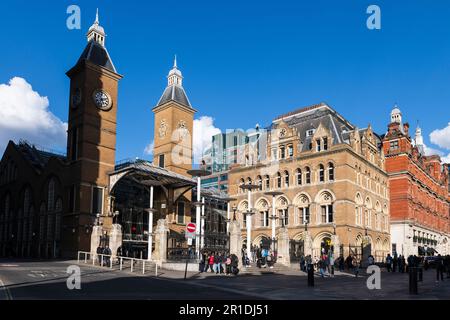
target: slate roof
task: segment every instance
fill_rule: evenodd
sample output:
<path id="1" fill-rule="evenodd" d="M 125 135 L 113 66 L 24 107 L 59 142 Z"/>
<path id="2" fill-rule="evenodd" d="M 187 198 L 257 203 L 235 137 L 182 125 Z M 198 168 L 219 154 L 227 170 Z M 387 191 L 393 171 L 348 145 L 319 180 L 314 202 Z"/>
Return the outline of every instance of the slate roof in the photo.
<path id="1" fill-rule="evenodd" d="M 170 186 L 175 188 L 189 186 L 195 186 L 197 182 L 193 179 L 163 168 L 154 165 L 150 162 L 143 160 L 130 160 L 123 163 L 119 164 L 115 166 L 115 171 L 110 174 L 111 175 L 122 173 L 126 171 L 130 171 L 131 175 L 126 175 L 132 177 L 139 183 L 145 184 L 145 181 L 160 181 L 163 185 Z"/>
<path id="2" fill-rule="evenodd" d="M 40 171 L 47 165 L 48 161 L 52 158 L 56 158 L 64 161 L 67 158 L 63 155 L 47 151 L 39 150 L 33 145 L 25 141 L 20 141 L 16 146 L 17 149 L 30 164 L 36 169 Z"/>
<path id="3" fill-rule="evenodd" d="M 117 74 L 117 72 L 112 61 L 106 48 L 102 46 L 98 43 L 94 41 L 90 41 L 85 48 L 78 61 L 77 64 L 85 60 L 91 62 L 96 65 L 103 67 Z"/>
<path id="4" fill-rule="evenodd" d="M 285 121 L 290 127 L 295 127 L 300 137 L 302 144 L 302 151 L 307 151 L 312 138 L 311 136 L 307 136 L 307 132 L 312 129 L 317 129 L 320 124 L 329 130 L 335 143 L 343 143 L 348 141 L 348 132 L 355 130 L 355 126 L 354 126 L 346 120 L 333 109 L 324 103 L 300 109 L 278 117 L 273 122 Z"/>
<path id="5" fill-rule="evenodd" d="M 170 101 L 174 101 L 182 105 L 192 108 L 188 98 L 184 89 L 182 86 L 175 85 L 171 85 L 167 87 L 166 88 L 156 106 L 157 107 L 166 103 Z"/>

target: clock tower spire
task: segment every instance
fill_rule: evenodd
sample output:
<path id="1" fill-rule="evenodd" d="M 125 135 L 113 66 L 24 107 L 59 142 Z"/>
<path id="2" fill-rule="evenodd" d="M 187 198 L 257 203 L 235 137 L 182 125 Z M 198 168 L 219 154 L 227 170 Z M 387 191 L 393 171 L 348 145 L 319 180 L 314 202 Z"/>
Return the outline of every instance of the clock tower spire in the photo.
<path id="1" fill-rule="evenodd" d="M 118 74 L 105 46 L 105 30 L 100 26 L 97 12 L 95 21 L 87 33 L 88 42 L 75 66 L 68 71 L 67 75 L 70 79 L 70 92 L 67 147 L 67 158 L 71 167 L 70 172 L 71 192 L 74 196 L 73 209 L 73 225 L 83 226 L 91 224 L 96 215 L 107 216 L 109 209 L 107 205 L 107 200 L 109 180 L 108 173 L 114 170 L 115 164 L 116 138 L 116 122 L 118 103 L 118 84 L 122 76 Z M 89 243 L 80 245 L 89 249 Z M 85 231 L 81 227 L 75 230 Z M 109 224 L 104 220 L 105 227 Z"/>
<path id="2" fill-rule="evenodd" d="M 167 77 L 168 84 L 157 104 L 152 110 L 155 115 L 154 150 L 153 154 L 154 158 L 154 164 L 180 174 L 188 176 L 187 171 L 192 169 L 192 147 L 193 119 L 196 111 L 192 106 L 183 87 L 183 77 L 181 72 L 178 68 L 176 55 L 173 66 Z"/>

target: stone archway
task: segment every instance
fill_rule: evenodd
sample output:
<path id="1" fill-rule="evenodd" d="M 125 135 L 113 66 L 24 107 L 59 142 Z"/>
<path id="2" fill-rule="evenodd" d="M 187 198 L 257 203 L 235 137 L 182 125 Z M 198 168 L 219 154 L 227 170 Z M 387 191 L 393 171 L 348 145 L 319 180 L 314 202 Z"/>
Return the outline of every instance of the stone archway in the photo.
<path id="1" fill-rule="evenodd" d="M 328 232 L 324 232 L 317 234 L 313 241 L 313 256 L 316 257 L 320 257 L 323 253 L 327 254 L 331 251 L 332 247 L 332 234 Z"/>

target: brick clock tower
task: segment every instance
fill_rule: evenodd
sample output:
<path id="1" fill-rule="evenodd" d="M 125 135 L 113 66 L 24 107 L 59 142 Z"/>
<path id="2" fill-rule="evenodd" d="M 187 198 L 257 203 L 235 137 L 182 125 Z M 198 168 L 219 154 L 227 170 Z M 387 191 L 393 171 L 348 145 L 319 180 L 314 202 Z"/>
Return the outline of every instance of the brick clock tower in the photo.
<path id="1" fill-rule="evenodd" d="M 105 46 L 105 30 L 100 26 L 97 12 L 96 20 L 89 30 L 87 36 L 88 43 L 77 63 L 67 74 L 70 79 L 70 102 L 68 128 L 67 156 L 70 166 L 67 179 L 73 183 L 69 188 L 68 215 L 65 225 L 70 225 L 73 231 L 73 237 L 71 241 L 79 242 L 79 247 L 89 250 L 90 246 L 90 238 L 85 226 L 91 225 L 98 214 L 102 216 L 108 214 L 108 177 L 107 173 L 114 170 L 116 143 L 116 127 L 118 88 L 118 82 L 122 77 L 116 70 Z"/>
<path id="2" fill-rule="evenodd" d="M 168 75 L 168 85 L 157 104 L 153 109 L 155 116 L 154 151 L 154 164 L 158 166 L 183 175 L 188 176 L 187 171 L 192 169 L 193 125 L 193 119 L 196 111 L 191 105 L 182 84 L 183 77 L 181 72 L 177 67 L 176 57 L 173 66 Z"/>

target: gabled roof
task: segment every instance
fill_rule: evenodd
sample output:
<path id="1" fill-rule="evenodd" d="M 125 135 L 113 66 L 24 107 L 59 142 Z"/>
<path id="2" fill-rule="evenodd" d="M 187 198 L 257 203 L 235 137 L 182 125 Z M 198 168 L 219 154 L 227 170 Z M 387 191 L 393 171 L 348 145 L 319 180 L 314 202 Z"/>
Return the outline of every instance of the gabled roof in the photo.
<path id="1" fill-rule="evenodd" d="M 184 89 L 182 86 L 175 85 L 171 85 L 167 87 L 166 88 L 156 106 L 157 107 L 166 103 L 170 101 L 173 101 L 185 106 L 192 108 L 188 98 Z"/>
<path id="2" fill-rule="evenodd" d="M 30 163 L 30 165 L 36 169 L 36 170 L 41 171 L 47 164 L 51 158 L 56 158 L 65 161 L 66 157 L 63 155 L 47 151 L 39 150 L 34 146 L 25 141 L 21 141 L 17 144 L 15 144 L 16 148 L 23 156 L 26 161 Z"/>
<path id="3" fill-rule="evenodd" d="M 88 61 L 94 64 L 105 68 L 117 74 L 117 72 L 112 61 L 106 48 L 102 46 L 98 43 L 94 41 L 90 41 L 85 48 L 79 59 L 77 63 L 78 64 L 83 61 Z"/>
<path id="4" fill-rule="evenodd" d="M 320 104 L 298 110 L 276 118 L 273 122 L 278 122 L 282 120 L 287 123 L 291 127 L 295 127 L 303 144 L 302 151 L 308 151 L 312 136 L 307 136 L 307 132 L 312 129 L 317 129 L 321 125 L 330 132 L 335 143 L 342 143 L 346 140 L 344 136 L 346 132 L 354 130 L 356 128 L 346 120 L 328 105 L 322 103 Z"/>

